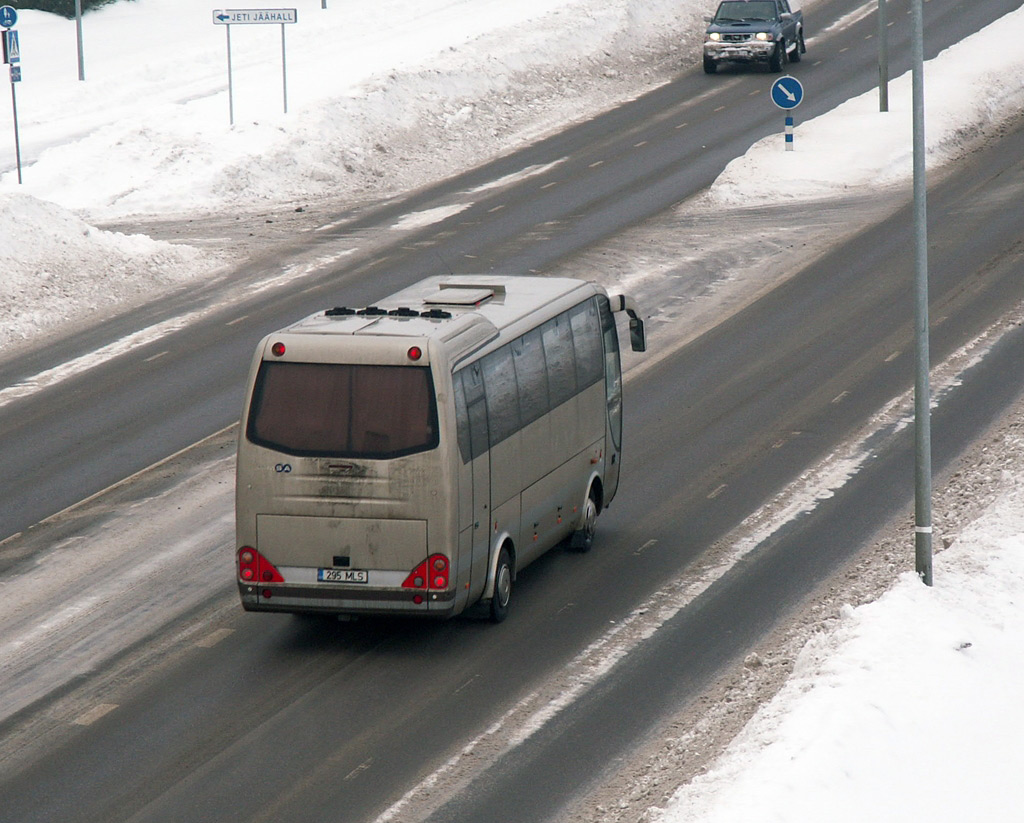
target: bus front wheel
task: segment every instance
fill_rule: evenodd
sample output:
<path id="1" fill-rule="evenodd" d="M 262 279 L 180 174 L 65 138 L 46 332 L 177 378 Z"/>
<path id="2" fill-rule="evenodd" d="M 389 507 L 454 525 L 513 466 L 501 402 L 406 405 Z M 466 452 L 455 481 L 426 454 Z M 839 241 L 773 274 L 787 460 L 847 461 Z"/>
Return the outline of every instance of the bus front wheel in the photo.
<path id="1" fill-rule="evenodd" d="M 490 604 L 490 618 L 493 623 L 499 623 L 505 620 L 508 614 L 511 596 L 513 572 L 512 567 L 511 554 L 507 545 L 503 545 L 499 554 L 495 575 L 494 589 Z"/>

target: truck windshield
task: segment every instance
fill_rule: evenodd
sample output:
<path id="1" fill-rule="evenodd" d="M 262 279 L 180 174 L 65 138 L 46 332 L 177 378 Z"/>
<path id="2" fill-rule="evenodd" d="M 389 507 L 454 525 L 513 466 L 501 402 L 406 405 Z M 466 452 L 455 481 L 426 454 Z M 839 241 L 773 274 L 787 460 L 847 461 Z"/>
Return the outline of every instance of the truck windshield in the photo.
<path id="1" fill-rule="evenodd" d="M 299 456 L 323 456 L 374 459 L 388 459 L 434 448 L 438 445 L 437 409 L 429 367 L 278 362 L 263 362 L 256 380 L 246 433 L 250 442 L 275 450 Z"/>
<path id="2" fill-rule="evenodd" d="M 774 20 L 776 16 L 776 2 L 741 2 L 737 0 L 737 2 L 723 2 L 720 6 L 716 15 L 716 22 L 733 22 L 749 20 Z"/>

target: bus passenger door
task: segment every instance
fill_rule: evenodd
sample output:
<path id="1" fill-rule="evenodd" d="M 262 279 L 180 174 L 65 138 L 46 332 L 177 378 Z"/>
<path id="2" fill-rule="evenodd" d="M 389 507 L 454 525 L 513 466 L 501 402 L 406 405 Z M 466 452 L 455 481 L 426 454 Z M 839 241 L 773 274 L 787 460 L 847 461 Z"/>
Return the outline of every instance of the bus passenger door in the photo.
<path id="1" fill-rule="evenodd" d="M 615 495 L 619 481 L 622 439 L 622 385 L 621 362 L 617 332 L 614 318 L 606 298 L 599 300 L 605 363 L 605 380 L 607 415 L 605 468 L 604 482 L 605 504 L 610 503 Z"/>
<path id="2" fill-rule="evenodd" d="M 469 426 L 471 450 L 473 531 L 472 535 L 472 555 L 469 603 L 473 603 L 482 595 L 488 572 L 488 559 L 491 535 L 489 428 L 481 368 L 478 361 L 461 371 Z"/>

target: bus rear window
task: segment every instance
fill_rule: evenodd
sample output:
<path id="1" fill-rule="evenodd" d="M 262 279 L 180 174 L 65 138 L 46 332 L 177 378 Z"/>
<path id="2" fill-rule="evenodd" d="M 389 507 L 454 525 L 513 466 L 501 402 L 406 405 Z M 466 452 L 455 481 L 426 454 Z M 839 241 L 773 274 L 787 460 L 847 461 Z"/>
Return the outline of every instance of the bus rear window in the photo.
<path id="1" fill-rule="evenodd" d="M 249 440 L 258 445 L 293 455 L 388 459 L 434 448 L 438 445 L 437 410 L 429 367 L 273 362 L 263 362 L 256 379 L 246 433 Z"/>

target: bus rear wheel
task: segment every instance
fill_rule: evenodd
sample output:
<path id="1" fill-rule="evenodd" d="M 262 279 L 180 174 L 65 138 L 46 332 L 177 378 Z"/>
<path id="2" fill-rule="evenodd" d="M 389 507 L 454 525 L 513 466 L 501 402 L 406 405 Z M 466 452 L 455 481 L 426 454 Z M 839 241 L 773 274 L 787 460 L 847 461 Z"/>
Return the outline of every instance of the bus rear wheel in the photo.
<path id="1" fill-rule="evenodd" d="M 507 545 L 503 545 L 499 553 L 495 576 L 494 589 L 490 604 L 490 620 L 494 623 L 499 623 L 505 620 L 508 614 L 511 596 L 513 572 L 512 567 L 511 554 Z"/>

